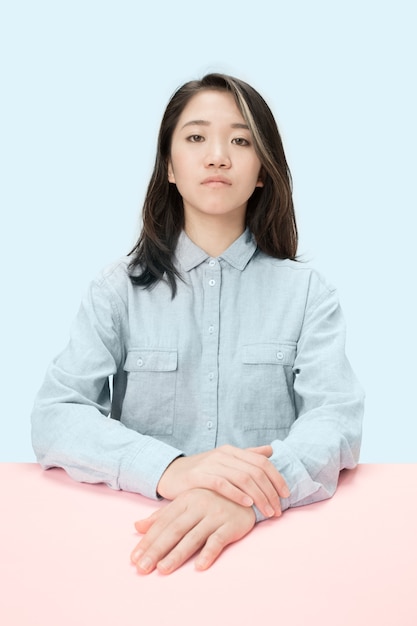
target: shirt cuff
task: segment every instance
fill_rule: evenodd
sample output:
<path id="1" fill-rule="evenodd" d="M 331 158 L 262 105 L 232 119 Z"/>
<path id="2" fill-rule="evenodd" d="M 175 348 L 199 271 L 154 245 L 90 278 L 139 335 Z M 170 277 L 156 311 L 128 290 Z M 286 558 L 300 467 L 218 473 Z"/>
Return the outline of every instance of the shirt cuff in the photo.
<path id="1" fill-rule="evenodd" d="M 145 443 L 136 454 L 133 458 L 129 459 L 124 466 L 120 468 L 119 483 L 120 489 L 136 493 L 140 493 L 146 497 L 154 499 L 161 499 L 157 492 L 157 486 L 162 475 L 168 466 L 177 458 L 184 455 L 183 451 L 151 437 L 147 437 Z"/>

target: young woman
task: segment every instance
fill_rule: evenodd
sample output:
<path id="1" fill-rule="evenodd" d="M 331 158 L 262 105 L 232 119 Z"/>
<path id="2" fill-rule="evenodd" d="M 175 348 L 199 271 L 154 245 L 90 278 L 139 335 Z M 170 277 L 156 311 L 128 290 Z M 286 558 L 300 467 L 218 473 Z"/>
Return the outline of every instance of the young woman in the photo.
<path id="1" fill-rule="evenodd" d="M 197 551 L 196 568 L 208 568 L 226 545 L 246 535 L 258 521 L 281 514 L 286 508 L 318 501 L 334 494 L 340 470 L 357 465 L 360 447 L 363 395 L 344 353 L 344 324 L 336 293 L 316 272 L 296 261 L 297 235 L 289 171 L 275 119 L 262 97 L 250 85 L 229 76 L 211 74 L 182 86 L 170 100 L 161 123 L 155 166 L 144 205 L 142 234 L 130 255 L 105 270 L 91 285 L 74 324 L 69 345 L 52 363 L 37 398 L 32 416 L 34 449 L 42 467 L 62 466 L 75 480 L 106 483 L 112 487 L 172 501 L 135 526 L 144 536 L 131 555 L 139 571 L 170 573 Z"/>

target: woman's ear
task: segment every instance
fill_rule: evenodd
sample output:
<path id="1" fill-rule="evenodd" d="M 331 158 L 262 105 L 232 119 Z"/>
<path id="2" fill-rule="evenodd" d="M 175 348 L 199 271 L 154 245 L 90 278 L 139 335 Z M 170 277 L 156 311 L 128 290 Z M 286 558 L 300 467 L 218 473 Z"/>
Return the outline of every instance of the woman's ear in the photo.
<path id="1" fill-rule="evenodd" d="M 175 185 L 175 178 L 172 167 L 171 160 L 169 159 L 167 164 L 168 176 L 168 182 L 170 183 L 174 183 Z"/>
<path id="2" fill-rule="evenodd" d="M 257 184 L 256 182 L 256 187 L 264 187 L 265 172 L 264 171 L 263 167 L 261 167 L 259 174 Z"/>

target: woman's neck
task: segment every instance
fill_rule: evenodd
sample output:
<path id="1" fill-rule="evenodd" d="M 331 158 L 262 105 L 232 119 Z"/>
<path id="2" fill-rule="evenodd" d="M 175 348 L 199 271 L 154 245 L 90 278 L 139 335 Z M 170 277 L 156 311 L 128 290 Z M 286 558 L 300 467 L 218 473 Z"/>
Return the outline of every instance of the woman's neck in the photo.
<path id="1" fill-rule="evenodd" d="M 220 219 L 213 219 L 213 216 L 208 216 L 211 218 L 206 220 L 199 220 L 198 224 L 190 220 L 186 220 L 185 231 L 189 238 L 199 247 L 212 257 L 218 257 L 245 231 L 245 223 L 225 223 L 224 216 Z"/>

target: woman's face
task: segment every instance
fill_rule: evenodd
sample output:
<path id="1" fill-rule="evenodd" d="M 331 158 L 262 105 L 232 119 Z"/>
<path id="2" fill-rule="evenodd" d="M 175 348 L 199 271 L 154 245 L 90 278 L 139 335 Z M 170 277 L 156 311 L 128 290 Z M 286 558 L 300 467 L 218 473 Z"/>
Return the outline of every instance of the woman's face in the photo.
<path id="1" fill-rule="evenodd" d="M 184 109 L 173 133 L 170 158 L 168 164 L 168 180 L 176 185 L 183 200 L 185 223 L 210 216 L 223 219 L 227 223 L 245 223 L 245 215 L 247 203 L 255 188 L 264 186 L 260 177 L 261 163 L 255 151 L 251 133 L 231 94 L 223 91 L 205 90 L 193 96 Z"/>

